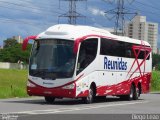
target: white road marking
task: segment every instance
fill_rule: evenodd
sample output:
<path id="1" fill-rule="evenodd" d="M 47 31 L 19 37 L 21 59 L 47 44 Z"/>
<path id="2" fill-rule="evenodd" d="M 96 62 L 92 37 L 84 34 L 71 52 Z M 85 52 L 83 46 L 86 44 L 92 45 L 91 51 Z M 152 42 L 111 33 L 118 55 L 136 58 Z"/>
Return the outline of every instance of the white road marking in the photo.
<path id="1" fill-rule="evenodd" d="M 61 113 L 75 111 L 87 110 L 92 109 L 104 108 L 109 107 L 123 106 L 127 105 L 142 104 L 150 102 L 148 101 L 145 101 L 141 102 L 133 102 L 117 104 L 98 105 L 91 104 L 91 105 L 79 107 L 65 108 L 54 109 L 42 110 L 36 110 L 28 111 L 18 112 L 14 112 L 14 114 L 37 114 L 35 115 L 42 114 L 48 114 Z"/>

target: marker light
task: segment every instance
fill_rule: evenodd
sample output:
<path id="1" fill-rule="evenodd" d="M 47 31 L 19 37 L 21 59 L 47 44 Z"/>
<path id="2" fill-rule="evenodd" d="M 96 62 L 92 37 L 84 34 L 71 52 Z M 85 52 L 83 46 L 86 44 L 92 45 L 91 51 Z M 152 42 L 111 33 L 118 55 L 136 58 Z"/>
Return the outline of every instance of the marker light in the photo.
<path id="1" fill-rule="evenodd" d="M 64 89 L 74 89 L 75 85 L 73 82 L 72 84 L 62 87 Z"/>
<path id="2" fill-rule="evenodd" d="M 29 81 L 27 81 L 27 86 L 30 87 L 36 87 L 34 84 Z"/>

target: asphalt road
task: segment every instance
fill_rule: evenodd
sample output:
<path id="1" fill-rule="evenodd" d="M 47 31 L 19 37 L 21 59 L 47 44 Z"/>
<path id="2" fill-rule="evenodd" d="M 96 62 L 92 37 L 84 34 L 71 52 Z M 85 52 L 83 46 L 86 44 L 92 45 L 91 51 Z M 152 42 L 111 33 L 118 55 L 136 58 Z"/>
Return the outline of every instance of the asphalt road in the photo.
<path id="1" fill-rule="evenodd" d="M 66 119 L 64 120 L 67 120 L 67 117 L 63 115 L 69 115 L 73 117 L 73 118 L 76 117 L 76 120 L 78 120 L 77 115 L 82 119 L 82 115 L 86 117 L 85 118 L 93 116 L 92 120 L 95 116 L 99 119 L 98 114 L 101 114 L 101 119 L 104 114 L 104 118 L 106 117 L 105 115 L 107 114 L 111 114 L 112 115 L 110 119 L 113 117 L 113 114 L 117 114 L 116 118 L 119 118 L 118 114 L 121 117 L 125 117 L 121 114 L 125 114 L 125 116 L 129 115 L 129 117 L 133 119 L 138 118 L 132 115 L 141 114 L 159 114 L 158 119 L 159 120 L 160 118 L 160 93 L 151 93 L 149 94 L 141 95 L 140 99 L 135 101 L 123 101 L 118 98 L 114 97 L 107 97 L 106 101 L 98 101 L 92 104 L 84 104 L 80 101 L 82 100 L 66 99 L 62 99 L 64 100 L 57 99 L 54 104 L 47 104 L 42 97 L 25 98 L 21 98 L 7 99 L 0 100 L 0 115 L 1 113 L 0 119 L 4 118 L 5 116 L 14 114 L 14 115 L 18 114 L 19 119 L 18 120 L 23 116 L 23 120 L 27 118 L 26 120 L 28 120 L 32 118 L 36 118 L 34 120 L 42 119 L 49 120 L 50 118 L 57 117 L 61 117 Z M 149 116 L 142 116 L 147 118 Z M 48 115 L 53 117 L 45 117 L 48 116 Z M 17 117 L 15 116 L 10 116 L 13 117 Z M 68 118 L 71 120 L 72 118 Z"/>

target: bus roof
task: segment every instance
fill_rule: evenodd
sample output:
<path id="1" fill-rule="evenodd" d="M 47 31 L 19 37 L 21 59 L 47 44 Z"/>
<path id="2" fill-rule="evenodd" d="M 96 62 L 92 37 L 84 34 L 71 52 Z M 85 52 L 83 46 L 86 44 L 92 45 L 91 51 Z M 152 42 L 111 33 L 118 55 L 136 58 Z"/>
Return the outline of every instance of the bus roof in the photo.
<path id="1" fill-rule="evenodd" d="M 108 31 L 103 29 L 98 28 L 89 26 L 77 25 L 62 24 L 58 24 L 48 28 L 47 30 L 41 33 L 37 36 L 38 39 L 51 38 L 68 39 L 73 40 L 77 40 L 75 39 L 80 38 L 84 36 L 90 35 L 94 35 L 106 37 L 120 41 L 129 42 L 129 43 L 142 44 L 142 40 L 133 39 L 128 37 L 123 36 L 119 36 L 112 34 Z M 143 44 L 147 46 L 151 46 L 150 45 L 148 42 L 144 41 L 143 40 Z"/>

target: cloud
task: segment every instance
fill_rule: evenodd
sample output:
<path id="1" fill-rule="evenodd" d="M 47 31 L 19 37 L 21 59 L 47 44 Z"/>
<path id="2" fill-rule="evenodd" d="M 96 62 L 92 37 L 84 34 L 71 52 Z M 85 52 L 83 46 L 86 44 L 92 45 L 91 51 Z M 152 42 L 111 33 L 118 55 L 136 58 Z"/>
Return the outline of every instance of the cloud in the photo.
<path id="1" fill-rule="evenodd" d="M 88 9 L 93 15 L 98 16 L 105 16 L 105 11 L 103 10 L 97 9 L 99 8 L 89 7 Z"/>
<path id="2" fill-rule="evenodd" d="M 21 35 L 19 36 L 25 37 L 29 35 L 36 35 L 43 31 L 52 25 L 56 24 L 57 22 L 57 18 L 59 11 L 58 6 L 54 6 L 55 3 L 58 4 L 58 0 L 55 2 L 48 0 L 43 1 L 39 1 L 35 2 L 34 0 L 21 1 L 23 0 L 2 0 L 4 1 L 0 1 L 0 45 L 2 45 L 3 41 L 4 40 L 8 38 L 17 35 Z"/>
<path id="3" fill-rule="evenodd" d="M 67 1 L 61 2 L 60 9 L 59 8 L 59 0 L 28 0 L 0 0 L 0 45 L 4 39 L 11 37 L 15 35 L 20 35 L 23 37 L 25 37 L 29 35 L 36 35 L 45 30 L 49 27 L 53 25 L 58 24 L 58 16 L 68 11 L 68 7 L 69 5 Z M 110 4 L 101 0 L 87 0 L 88 7 L 89 8 L 85 9 L 85 2 L 77 2 L 77 12 L 87 17 L 85 23 L 85 19 L 83 17 L 77 19 L 77 24 L 84 24 L 92 26 L 105 27 L 114 27 L 114 23 L 115 21 L 114 19 L 110 20 L 107 19 L 105 15 L 105 11 L 107 11 L 111 9 L 113 9 L 117 6 Z M 150 8 L 146 6 L 138 5 L 137 5 L 136 1 L 129 7 L 135 9 L 134 6 L 136 6 L 140 10 L 144 11 L 144 14 L 142 11 L 142 15 L 147 15 L 147 20 L 153 22 L 159 22 L 157 18 L 158 14 L 159 14 L 156 9 L 155 14 L 148 13 L 154 10 L 153 8 Z M 156 0 L 151 3 L 156 7 L 160 7 L 160 2 L 157 1 L 159 0 Z M 67 23 L 67 18 L 61 18 L 59 23 Z M 141 2 L 146 3 L 144 4 L 149 4 L 148 0 L 142 0 Z M 12 4 L 8 4 L 5 2 L 14 3 Z M 159 48 L 160 47 L 160 43 L 158 39 Z M 134 9 L 130 9 L 131 13 Z M 20 4 L 18 5 L 13 5 L 15 4 Z"/>

